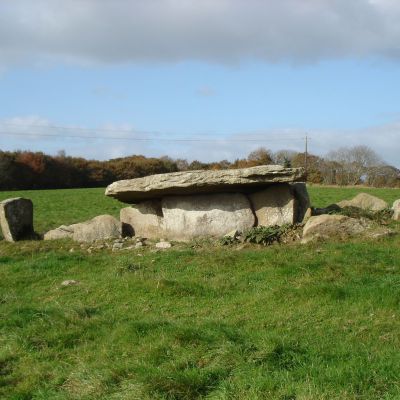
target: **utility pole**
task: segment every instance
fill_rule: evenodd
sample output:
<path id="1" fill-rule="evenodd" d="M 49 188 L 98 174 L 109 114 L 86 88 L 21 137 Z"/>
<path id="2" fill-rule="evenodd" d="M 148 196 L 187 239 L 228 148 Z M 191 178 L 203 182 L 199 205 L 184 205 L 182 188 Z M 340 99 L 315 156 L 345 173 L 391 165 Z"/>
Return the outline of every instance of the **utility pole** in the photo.
<path id="1" fill-rule="evenodd" d="M 304 161 L 305 173 L 306 180 L 307 182 L 308 168 L 308 136 L 306 133 L 305 140 L 305 152 L 304 157 L 305 157 Z"/>

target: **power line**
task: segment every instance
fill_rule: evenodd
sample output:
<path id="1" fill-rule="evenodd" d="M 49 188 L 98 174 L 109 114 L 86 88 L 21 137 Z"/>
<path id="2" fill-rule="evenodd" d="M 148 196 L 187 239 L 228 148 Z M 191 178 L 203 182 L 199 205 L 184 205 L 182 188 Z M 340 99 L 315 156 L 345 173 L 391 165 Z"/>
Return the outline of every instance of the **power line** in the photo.
<path id="1" fill-rule="evenodd" d="M 212 142 L 216 143 L 227 142 L 233 142 L 237 143 L 242 142 L 269 142 L 273 141 L 276 142 L 299 141 L 303 141 L 304 139 L 300 137 L 270 138 L 244 139 L 236 139 L 227 137 L 216 139 L 194 138 L 161 138 L 117 137 L 104 136 L 72 135 L 65 135 L 38 133 L 7 132 L 0 131 L 0 135 L 12 136 L 35 137 L 67 138 L 82 139 L 108 140 L 135 141 L 144 141 L 149 142 L 153 141 L 174 142 Z"/>
<path id="2" fill-rule="evenodd" d="M 151 131 L 131 129 L 123 129 L 101 128 L 88 128 L 68 126 L 54 125 L 27 124 L 20 124 L 0 123 L 0 126 L 5 127 L 13 127 L 27 129 L 43 128 L 46 129 L 68 130 L 88 132 L 100 132 L 119 133 L 124 132 L 124 133 L 147 134 L 163 134 L 159 131 Z"/>
<path id="3" fill-rule="evenodd" d="M 174 132 L 149 131 L 145 130 L 127 129 L 98 128 L 89 128 L 55 125 L 26 124 L 22 124 L 2 123 L 0 121 L 0 127 L 13 127 L 25 129 L 33 129 L 37 128 L 41 129 L 64 130 L 70 130 L 83 132 L 87 132 L 122 133 L 129 133 L 141 135 L 170 135 Z M 275 136 L 278 138 L 284 138 L 289 140 L 294 138 L 298 140 L 298 136 L 296 136 L 292 133 L 273 133 L 268 136 Z M 253 130 L 252 132 L 240 133 L 241 132 L 233 133 L 237 135 L 240 134 L 257 134 L 262 135 L 266 133 Z M 201 134 L 204 136 L 208 136 L 215 135 L 215 133 L 206 132 Z M 225 136 L 231 136 L 234 134 L 230 133 L 231 134 L 225 134 Z M 34 136 L 40 136 L 38 134 Z"/>

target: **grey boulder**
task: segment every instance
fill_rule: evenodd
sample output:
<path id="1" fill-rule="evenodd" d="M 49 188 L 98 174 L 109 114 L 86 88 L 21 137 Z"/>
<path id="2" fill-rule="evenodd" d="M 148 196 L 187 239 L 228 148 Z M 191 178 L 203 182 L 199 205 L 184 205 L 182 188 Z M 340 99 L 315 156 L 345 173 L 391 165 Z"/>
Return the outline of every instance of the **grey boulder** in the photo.
<path id="1" fill-rule="evenodd" d="M 76 223 L 74 227 L 73 240 L 79 242 L 92 242 L 97 240 L 101 240 L 121 237 L 122 233 L 122 225 L 120 221 L 113 217 L 109 215 L 100 215 L 88 221 L 77 224 Z"/>
<path id="2" fill-rule="evenodd" d="M 71 238 L 75 241 L 80 242 L 93 242 L 97 240 L 102 240 L 120 238 L 122 234 L 122 223 L 115 218 L 109 215 L 100 215 L 90 220 L 83 222 L 67 226 L 63 225 L 58 228 L 48 232 L 44 236 L 44 240 L 51 240 L 67 238 Z"/>
<path id="3" fill-rule="evenodd" d="M 302 243 L 305 244 L 313 241 L 326 240 L 332 238 L 346 239 L 361 234 L 367 230 L 369 226 L 361 220 L 356 219 L 341 215 L 321 215 L 309 218 L 303 230 L 303 234 Z"/>
<path id="4" fill-rule="evenodd" d="M 44 234 L 44 240 L 55 240 L 60 239 L 71 238 L 73 237 L 74 229 L 74 225 L 69 226 L 63 225 L 55 229 L 51 230 Z"/>
<path id="5" fill-rule="evenodd" d="M 369 211 L 380 211 L 388 208 L 390 206 L 385 201 L 374 196 L 366 193 L 360 193 L 351 200 L 345 200 L 337 203 L 338 206 L 342 208 L 347 207 L 355 207 L 363 209 Z"/>

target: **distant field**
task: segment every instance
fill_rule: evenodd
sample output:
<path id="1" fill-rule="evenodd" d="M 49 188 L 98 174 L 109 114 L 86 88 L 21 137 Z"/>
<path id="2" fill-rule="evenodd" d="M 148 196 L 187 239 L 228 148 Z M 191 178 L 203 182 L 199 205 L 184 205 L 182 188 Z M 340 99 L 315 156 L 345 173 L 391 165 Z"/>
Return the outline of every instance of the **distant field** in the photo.
<path id="1" fill-rule="evenodd" d="M 101 214 L 110 214 L 118 217 L 120 208 L 125 205 L 104 195 L 105 188 L 95 188 L 93 189 L 76 189 L 54 190 L 34 190 L 22 191 L 0 192 L 0 200 L 12 197 L 23 197 L 30 198 L 34 204 L 34 219 L 35 229 L 41 233 L 64 224 L 67 225 L 89 219 Z"/>
<path id="2" fill-rule="evenodd" d="M 127 251 L 98 250 L 90 253 L 71 241 L 6 243 L 0 240 L 0 399 L 21 400 L 286 400 L 400 400 L 400 244 L 398 235 L 379 241 L 356 241 L 307 245 L 276 245 L 265 248 L 252 245 L 223 246 L 207 241 L 174 246 L 165 252 L 154 252 L 153 246 Z M 40 231 L 66 223 L 76 222 L 104 213 L 118 214 L 119 204 L 103 195 L 103 189 L 1 193 L 1 198 L 21 195 L 33 199 L 36 208 L 35 223 Z M 314 204 L 321 206 L 355 195 L 355 190 L 312 187 L 310 191 Z M 372 190 L 371 192 L 389 201 L 400 197 L 400 191 Z M 77 286 L 61 287 L 61 282 L 67 279 L 80 281 Z M 393 224 L 393 229 L 400 231 L 400 224 Z"/>
<path id="3" fill-rule="evenodd" d="M 0 201 L 7 198 L 14 197 L 26 197 L 32 199 L 35 209 L 34 220 L 36 230 L 41 233 L 64 224 L 70 224 L 89 219 L 101 214 L 110 214 L 118 217 L 120 208 L 124 207 L 124 204 L 105 196 L 103 187 L 93 189 L 40 190 L 0 192 Z M 322 207 L 338 201 L 351 198 L 361 192 L 366 192 L 382 198 L 391 204 L 395 200 L 400 198 L 400 189 L 348 188 L 313 186 L 308 188 L 313 206 Z"/>
<path id="4" fill-rule="evenodd" d="M 317 207 L 323 207 L 341 200 L 350 199 L 357 195 L 359 193 L 364 192 L 378 197 L 386 201 L 391 205 L 392 205 L 395 200 L 400 198 L 400 189 L 363 188 L 355 187 L 335 187 L 313 186 L 308 186 L 309 193 L 313 205 Z"/>

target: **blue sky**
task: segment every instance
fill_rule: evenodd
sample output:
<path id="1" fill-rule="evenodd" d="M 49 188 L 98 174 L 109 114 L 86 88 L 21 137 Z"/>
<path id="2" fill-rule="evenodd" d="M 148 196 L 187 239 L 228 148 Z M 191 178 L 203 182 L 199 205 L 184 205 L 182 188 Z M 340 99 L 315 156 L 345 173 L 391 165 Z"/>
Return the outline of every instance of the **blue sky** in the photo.
<path id="1" fill-rule="evenodd" d="M 162 155 L 207 161 L 242 157 L 259 146 L 277 149 L 302 150 L 305 133 L 309 134 L 311 152 L 322 155 L 341 146 L 368 145 L 389 163 L 400 167 L 400 61 L 398 57 L 397 32 L 392 26 L 400 20 L 400 7 L 388 0 L 377 2 L 356 0 L 352 8 L 342 1 L 314 2 L 320 6 L 310 7 L 311 2 L 283 0 L 280 7 L 269 1 L 205 1 L 209 8 L 198 8 L 199 1 L 156 0 L 148 11 L 144 1 L 120 1 L 114 3 L 74 0 L 63 10 L 65 2 L 54 8 L 54 2 L 40 0 L 34 6 L 23 0 L 6 1 L 0 4 L 0 21 L 7 24 L 0 36 L 0 148 L 4 150 L 23 149 L 40 150 L 52 154 L 63 148 L 70 155 L 104 159 L 131 154 Z M 123 20 L 121 33 L 105 34 L 99 21 L 106 13 L 117 21 Z M 248 30 L 231 26 L 247 3 L 243 24 Z M 309 32 L 309 18 L 328 18 L 325 24 L 319 23 Z M 264 26 L 263 20 L 280 19 L 272 32 Z M 148 23 L 141 26 L 129 13 L 136 16 L 140 11 Z M 358 24 L 349 19 L 353 14 L 363 21 Z M 198 139 L 198 141 L 175 142 L 170 139 Z M 206 27 L 196 13 L 212 23 Z M 258 22 L 260 27 L 251 35 L 247 34 Z M 87 138 L 65 138 L 65 136 L 91 136 Z M 37 136 L 20 136 L 29 133 Z"/>

